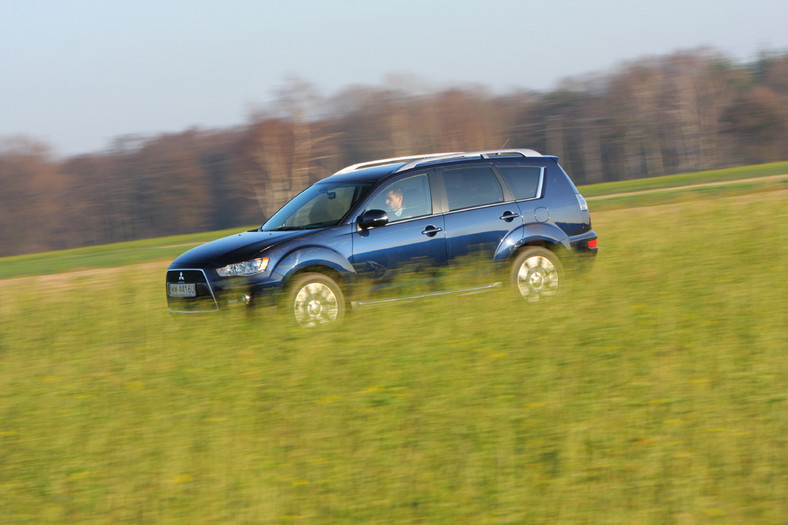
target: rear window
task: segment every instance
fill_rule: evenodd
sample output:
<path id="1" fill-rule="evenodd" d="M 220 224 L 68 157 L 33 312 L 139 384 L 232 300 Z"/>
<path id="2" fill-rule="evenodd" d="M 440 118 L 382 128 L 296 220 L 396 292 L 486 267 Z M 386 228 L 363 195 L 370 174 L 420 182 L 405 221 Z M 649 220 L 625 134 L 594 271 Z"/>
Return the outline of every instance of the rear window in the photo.
<path id="1" fill-rule="evenodd" d="M 444 182 L 450 211 L 494 203 L 503 202 L 503 191 L 494 172 L 489 167 L 474 167 L 443 170 Z"/>
<path id="2" fill-rule="evenodd" d="M 499 171 L 514 195 L 516 200 L 530 199 L 538 197 L 543 169 L 542 167 L 510 166 L 505 167 L 498 167 Z"/>

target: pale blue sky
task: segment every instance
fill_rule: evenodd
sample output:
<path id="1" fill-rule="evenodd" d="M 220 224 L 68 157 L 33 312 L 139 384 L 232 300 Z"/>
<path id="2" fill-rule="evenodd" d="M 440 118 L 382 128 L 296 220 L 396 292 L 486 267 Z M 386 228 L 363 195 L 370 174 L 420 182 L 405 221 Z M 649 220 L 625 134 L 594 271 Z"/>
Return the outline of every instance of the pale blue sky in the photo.
<path id="1" fill-rule="evenodd" d="M 352 84 L 384 85 L 391 74 L 415 75 L 435 88 L 468 84 L 481 85 L 500 93 L 517 89 L 546 90 L 554 88 L 561 79 L 595 72 L 608 73 L 624 61 L 709 45 L 737 60 L 753 60 L 761 50 L 788 51 L 788 2 L 782 0 L 667 0 L 643 2 L 620 0 L 521 0 L 331 0 L 0 0 L 0 138 L 22 133 L 50 144 L 60 156 L 103 150 L 117 136 L 233 126 L 246 122 L 251 108 L 267 105 L 287 77 L 295 76 L 310 81 L 327 97 Z"/>

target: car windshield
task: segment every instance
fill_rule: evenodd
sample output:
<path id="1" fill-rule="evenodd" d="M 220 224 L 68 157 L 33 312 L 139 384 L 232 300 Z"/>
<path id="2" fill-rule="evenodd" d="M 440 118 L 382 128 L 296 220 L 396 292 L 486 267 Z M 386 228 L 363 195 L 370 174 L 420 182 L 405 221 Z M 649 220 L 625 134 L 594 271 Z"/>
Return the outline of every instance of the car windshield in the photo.
<path id="1" fill-rule="evenodd" d="M 370 188 L 370 184 L 346 183 L 318 183 L 306 189 L 290 201 L 269 219 L 259 230 L 264 231 L 272 231 L 314 229 L 338 224 L 351 208 L 355 204 L 365 195 Z"/>

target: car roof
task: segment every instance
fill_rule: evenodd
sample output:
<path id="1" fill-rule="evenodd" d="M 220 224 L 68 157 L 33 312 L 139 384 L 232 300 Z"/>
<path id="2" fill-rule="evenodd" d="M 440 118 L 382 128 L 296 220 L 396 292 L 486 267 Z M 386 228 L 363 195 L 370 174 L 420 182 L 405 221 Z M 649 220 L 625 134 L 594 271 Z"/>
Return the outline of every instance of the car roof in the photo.
<path id="1" fill-rule="evenodd" d="M 383 165 L 350 171 L 341 170 L 330 176 L 319 182 L 374 182 L 388 175 L 395 173 L 399 168 L 405 164 L 404 162 Z"/>
<path id="2" fill-rule="evenodd" d="M 344 168 L 322 181 L 339 182 L 355 182 L 376 181 L 389 175 L 420 167 L 474 160 L 502 158 L 550 158 L 554 159 L 558 157 L 545 156 L 532 149 L 505 149 L 468 152 L 437 153 L 375 160 L 356 164 Z"/>

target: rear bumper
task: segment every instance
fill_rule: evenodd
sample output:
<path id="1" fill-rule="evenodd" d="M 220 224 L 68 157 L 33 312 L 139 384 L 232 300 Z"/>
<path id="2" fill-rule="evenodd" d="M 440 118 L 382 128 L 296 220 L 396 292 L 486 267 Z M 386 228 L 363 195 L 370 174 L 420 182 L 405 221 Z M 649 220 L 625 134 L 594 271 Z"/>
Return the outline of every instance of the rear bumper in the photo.
<path id="1" fill-rule="evenodd" d="M 589 232 L 570 238 L 570 247 L 572 252 L 577 255 L 580 260 L 594 260 L 598 252 L 597 234 L 592 229 Z"/>

